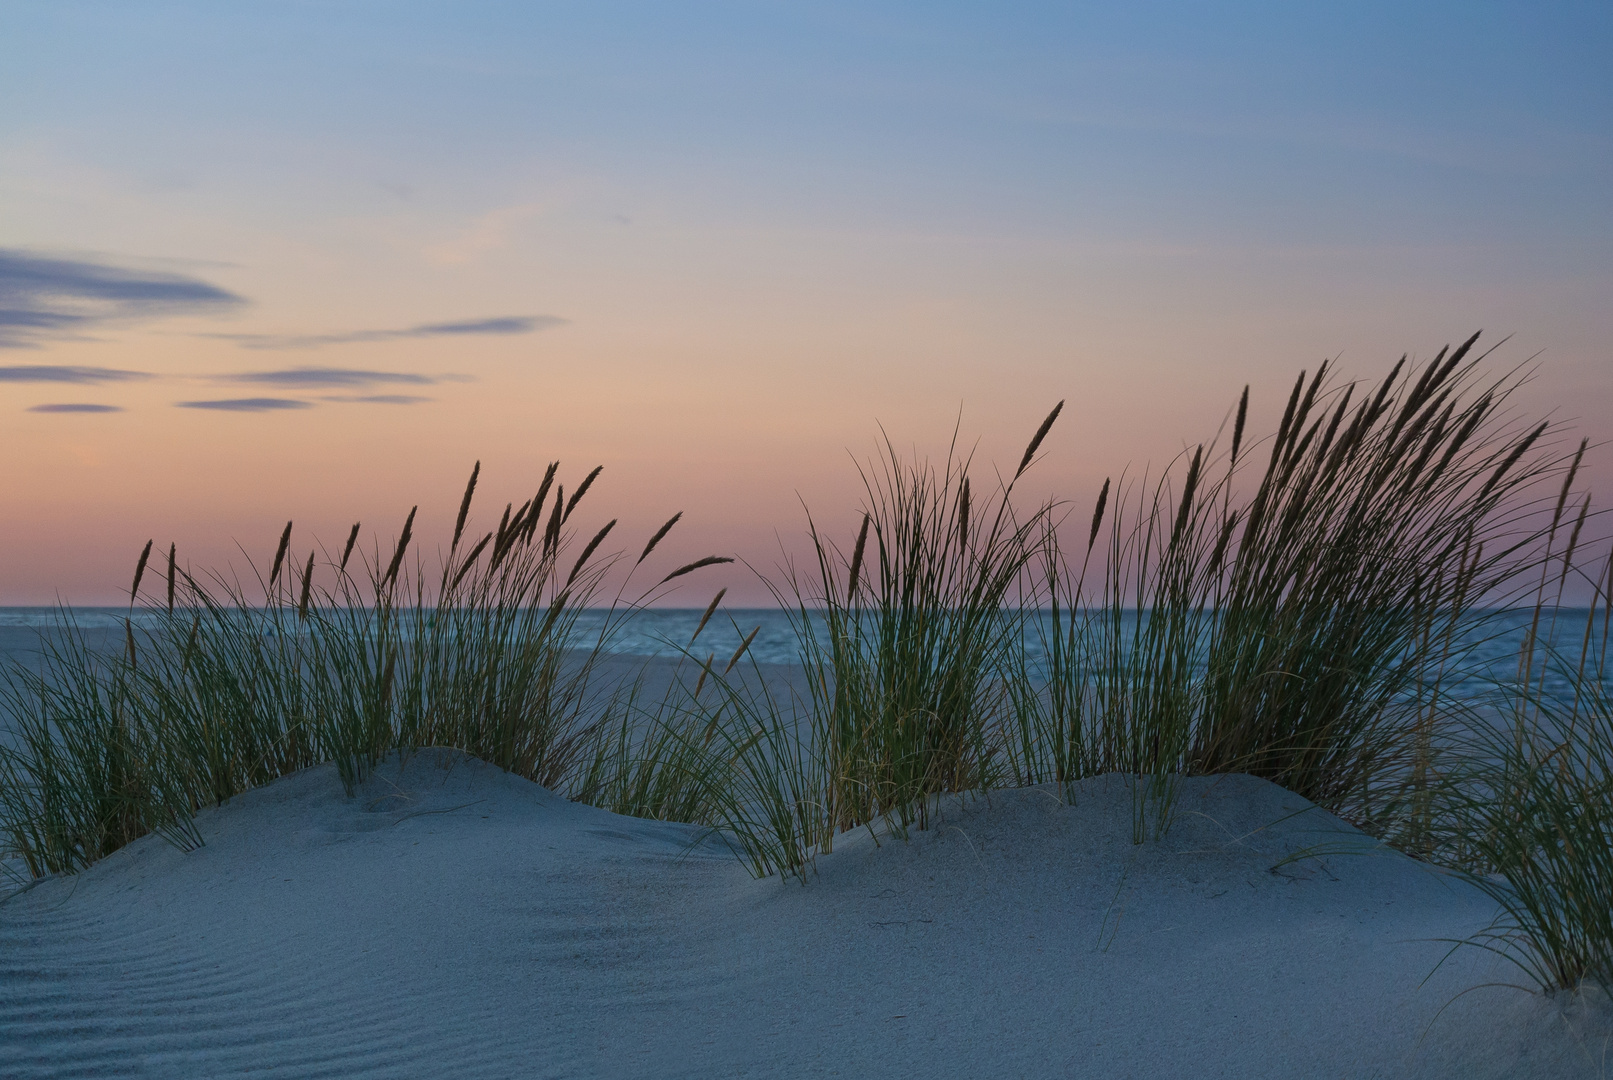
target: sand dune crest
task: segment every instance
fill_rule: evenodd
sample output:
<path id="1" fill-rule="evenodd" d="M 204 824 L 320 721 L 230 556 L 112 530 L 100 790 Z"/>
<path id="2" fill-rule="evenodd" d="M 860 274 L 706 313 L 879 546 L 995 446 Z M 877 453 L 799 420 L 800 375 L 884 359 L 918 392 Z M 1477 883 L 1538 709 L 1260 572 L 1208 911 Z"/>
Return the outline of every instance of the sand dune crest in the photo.
<path id="1" fill-rule="evenodd" d="M 1132 845 L 1128 783 L 1106 776 L 1081 784 L 1072 807 L 1035 788 L 948 803 L 935 826 L 904 841 L 847 834 L 809 886 L 750 878 L 718 841 L 689 826 L 628 819 L 580 805 L 452 751 L 429 751 L 385 765 L 356 798 L 346 799 L 331 767 L 316 768 L 244 795 L 198 819 L 207 845 L 189 854 L 147 837 L 74 878 L 49 879 L 0 906 L 0 1075 L 202 1077 L 802 1076 L 1496 1077 L 1604 1075 L 1613 1027 L 1605 1004 L 1470 987 L 1517 976 L 1489 955 L 1462 949 L 1424 983 L 1449 947 L 1434 939 L 1470 935 L 1493 916 L 1484 897 L 1397 854 L 1283 860 L 1303 847 L 1366 847 L 1361 834 L 1274 785 L 1241 776 L 1187 781 L 1177 825 L 1163 842 Z"/>

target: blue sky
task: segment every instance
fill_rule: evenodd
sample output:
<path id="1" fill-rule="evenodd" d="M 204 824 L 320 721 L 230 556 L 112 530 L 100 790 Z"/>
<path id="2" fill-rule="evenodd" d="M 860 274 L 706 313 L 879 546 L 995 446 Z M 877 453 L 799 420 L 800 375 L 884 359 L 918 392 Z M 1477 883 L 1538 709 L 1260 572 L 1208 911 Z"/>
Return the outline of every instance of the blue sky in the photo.
<path id="1" fill-rule="evenodd" d="M 1613 314 L 1613 8 L 1605 4 L 544 4 L 0 2 L 0 252 L 217 295 L 215 303 L 111 307 L 74 295 L 49 310 L 84 315 L 76 330 L 38 331 L 0 363 L 151 372 L 73 399 L 56 382 L 0 382 L 24 422 L 3 449 L 24 466 L 5 495 L 30 524 L 3 538 L 33 556 L 0 580 L 0 599 L 39 600 L 68 585 L 91 597 L 149 534 L 176 535 L 210 558 L 296 514 L 340 532 L 350 512 L 399 517 L 409 504 L 448 504 L 474 458 L 504 465 L 516 490 L 544 460 L 607 461 L 618 499 L 652 522 L 688 505 L 691 541 L 767 556 L 799 523 L 797 495 L 838 512 L 855 499 L 844 450 L 862 453 L 879 423 L 920 444 L 943 438 L 960 411 L 988 454 L 1009 457 L 1053 399 L 1073 399 L 1044 482 L 1076 501 L 1126 463 L 1161 458 L 1212 430 L 1244 382 L 1256 384 L 1256 417 L 1273 410 L 1293 371 L 1334 355 L 1349 376 L 1376 377 L 1404 350 L 1423 356 L 1477 328 L 1514 336 L 1503 358 L 1543 364 L 1524 403 L 1584 418 L 1588 435 L 1608 437 Z M 410 374 L 430 393 L 375 385 L 259 410 L 239 380 L 277 367 Z M 127 531 L 85 538 L 83 516 L 112 508 Z M 196 461 L 185 484 L 151 463 Z M 505 326 L 485 334 L 421 332 L 452 326 Z"/>
<path id="2" fill-rule="evenodd" d="M 1606 5 L 1188 5 L 920 5 L 594 4 L 81 4 L 11 5 L 3 79 L 7 140 L 46 139 L 110 170 L 176 186 L 216 177 L 254 189 L 270 203 L 341 208 L 344 194 L 329 172 L 398 171 L 398 186 L 454 183 L 454 198 L 471 199 L 509 170 L 541 165 L 596 170 L 633 186 L 706 189 L 712 207 L 857 225 L 1085 227 L 1133 238 L 1144 218 L 1158 234 L 1303 242 L 1469 238 L 1581 242 L 1605 223 L 1613 91 L 1605 62 L 1613 15 Z"/>

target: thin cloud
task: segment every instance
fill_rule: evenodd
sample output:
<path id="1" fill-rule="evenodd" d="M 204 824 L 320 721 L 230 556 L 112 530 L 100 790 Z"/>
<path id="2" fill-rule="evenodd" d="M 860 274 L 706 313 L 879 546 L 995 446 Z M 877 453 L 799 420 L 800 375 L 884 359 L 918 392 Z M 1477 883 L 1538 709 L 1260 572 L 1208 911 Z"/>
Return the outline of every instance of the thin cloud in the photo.
<path id="1" fill-rule="evenodd" d="M 422 396 L 410 395 L 332 395 L 324 396 L 321 400 L 332 402 L 373 404 L 408 405 L 430 402 L 436 399 Z"/>
<path id="2" fill-rule="evenodd" d="M 242 348 L 258 350 L 285 350 L 318 348 L 330 345 L 377 342 L 450 336 L 511 335 L 531 333 L 566 324 L 568 320 L 554 316 L 540 315 L 536 316 L 509 316 L 475 320 L 424 324 L 398 329 L 363 330 L 324 334 L 287 335 L 227 333 L 211 333 L 198 336 L 234 342 Z"/>
<path id="3" fill-rule="evenodd" d="M 462 264 L 467 263 L 488 252 L 505 246 L 516 229 L 545 210 L 543 203 L 528 203 L 495 209 L 477 218 L 461 235 L 450 241 L 427 249 L 426 253 L 433 261 L 446 264 Z"/>
<path id="4" fill-rule="evenodd" d="M 143 380 L 153 378 L 151 374 L 143 372 L 85 366 L 59 365 L 24 365 L 20 366 L 0 366 L 0 382 L 19 382 L 68 383 L 82 385 Z"/>
<path id="5" fill-rule="evenodd" d="M 175 273 L 131 269 L 84 259 L 45 256 L 14 249 L 0 248 L 0 348 L 34 348 L 47 338 L 78 337 L 98 325 L 151 319 L 167 315 L 230 310 L 245 303 L 243 298 L 197 278 Z"/>
<path id="6" fill-rule="evenodd" d="M 259 412 L 304 409 L 314 407 L 309 402 L 292 399 L 259 397 L 249 398 L 177 402 L 175 407 L 195 409 L 237 412 Z"/>
<path id="7" fill-rule="evenodd" d="M 408 373 L 339 368 L 302 367 L 289 369 L 222 375 L 215 378 L 223 382 L 259 384 L 290 388 L 331 388 L 348 387 L 359 388 L 386 384 L 433 385 L 440 381 L 439 377 Z"/>
<path id="8" fill-rule="evenodd" d="M 57 404 L 42 404 L 29 407 L 26 411 L 37 413 L 58 414 L 70 414 L 74 413 L 87 414 L 115 413 L 125 411 L 122 407 L 102 404 L 80 403 L 61 403 Z"/>

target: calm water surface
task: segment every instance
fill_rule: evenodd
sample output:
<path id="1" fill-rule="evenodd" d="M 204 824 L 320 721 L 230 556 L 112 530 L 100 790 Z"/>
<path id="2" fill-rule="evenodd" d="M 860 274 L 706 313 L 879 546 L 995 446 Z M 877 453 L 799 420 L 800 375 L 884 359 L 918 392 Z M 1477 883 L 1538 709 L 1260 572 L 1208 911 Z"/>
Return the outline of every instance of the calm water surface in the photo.
<path id="1" fill-rule="evenodd" d="M 762 663 L 793 664 L 799 661 L 799 644 L 787 614 L 777 609 L 727 609 L 712 617 L 691 650 L 703 658 L 707 653 L 728 656 L 752 630 L 757 631 L 750 653 Z M 1516 674 L 1519 653 L 1534 615 L 1531 611 L 1488 612 L 1474 619 L 1467 632 L 1475 671 L 1449 686 L 1454 693 L 1478 692 L 1482 673 L 1505 678 Z M 701 609 L 653 609 L 642 611 L 623 621 L 618 613 L 615 627 L 603 643 L 607 652 L 623 656 L 676 657 L 687 647 L 702 615 Z M 49 633 L 61 623 L 58 609 L 35 607 L 0 607 L 0 660 L 36 658 L 40 632 Z M 97 647 L 121 649 L 127 608 L 75 608 L 71 616 Z M 1588 613 L 1585 609 L 1558 609 L 1557 636 L 1560 647 L 1577 657 Z M 611 617 L 608 612 L 587 609 L 578 618 L 578 643 L 591 646 Z M 1043 660 L 1043 633 L 1049 624 L 1045 618 L 1028 624 L 1025 630 L 1025 646 L 1034 665 Z M 132 617 L 135 627 L 156 626 L 157 616 L 137 610 Z M 1548 672 L 1547 689 L 1562 691 L 1563 680 Z M 1135 626 L 1137 615 L 1126 615 L 1127 630 Z M 1599 618 L 1592 634 L 1599 639 L 1603 629 Z"/>

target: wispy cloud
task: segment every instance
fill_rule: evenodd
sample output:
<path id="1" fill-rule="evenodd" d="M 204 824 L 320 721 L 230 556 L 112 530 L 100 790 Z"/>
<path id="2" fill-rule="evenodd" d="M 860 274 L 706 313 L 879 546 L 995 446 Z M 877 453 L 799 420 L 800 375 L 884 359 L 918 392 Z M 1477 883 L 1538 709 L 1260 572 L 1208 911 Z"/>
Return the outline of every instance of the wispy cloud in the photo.
<path id="1" fill-rule="evenodd" d="M 197 336 L 236 342 L 241 348 L 264 350 L 312 349 L 330 345 L 377 342 L 449 336 L 498 335 L 526 334 L 566 324 L 568 320 L 554 316 L 541 315 L 537 316 L 508 316 L 476 320 L 423 324 L 405 328 L 351 331 L 321 334 L 294 335 L 211 333 Z"/>
<path id="2" fill-rule="evenodd" d="M 0 382 L 15 382 L 93 384 L 142 380 L 153 378 L 151 374 L 143 372 L 84 366 L 62 365 L 28 365 L 24 366 L 0 366 Z"/>
<path id="3" fill-rule="evenodd" d="M 445 243 L 428 248 L 425 255 L 433 261 L 451 265 L 468 263 L 485 253 L 505 246 L 515 231 L 527 222 L 543 213 L 546 208 L 543 203 L 528 203 L 494 209 L 478 217 L 460 235 Z"/>
<path id="4" fill-rule="evenodd" d="M 215 377 L 218 381 L 267 385 L 289 388 L 357 388 L 389 384 L 420 385 L 433 385 L 448 378 L 408 373 L 339 368 L 301 367 L 288 369 L 220 375 Z"/>
<path id="5" fill-rule="evenodd" d="M 46 339 L 79 336 L 96 325 L 155 318 L 166 315 L 229 310 L 244 304 L 243 298 L 197 278 L 174 273 L 131 269 L 84 259 L 45 256 L 14 249 L 0 248 L 0 348 L 31 348 Z"/>
<path id="6" fill-rule="evenodd" d="M 331 395 L 323 396 L 321 400 L 332 402 L 351 403 L 402 405 L 409 405 L 429 402 L 436 399 L 422 396 L 410 395 L 382 395 Z"/>
<path id="7" fill-rule="evenodd" d="M 60 414 L 83 413 L 114 413 L 124 411 L 122 407 L 103 404 L 79 403 L 62 403 L 58 404 L 42 404 L 29 407 L 26 411 L 37 413 Z"/>
<path id="8" fill-rule="evenodd" d="M 194 409 L 236 412 L 260 412 L 303 409 L 314 407 L 310 402 L 292 399 L 259 397 L 249 398 L 176 402 L 176 407 Z"/>

